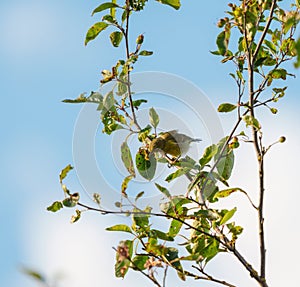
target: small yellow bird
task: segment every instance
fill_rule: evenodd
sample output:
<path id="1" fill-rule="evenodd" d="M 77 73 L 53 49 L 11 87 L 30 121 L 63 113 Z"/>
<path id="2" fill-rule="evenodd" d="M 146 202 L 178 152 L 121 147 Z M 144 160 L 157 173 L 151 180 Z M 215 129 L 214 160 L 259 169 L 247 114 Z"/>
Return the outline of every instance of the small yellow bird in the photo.
<path id="1" fill-rule="evenodd" d="M 152 152 L 163 152 L 164 154 L 168 154 L 175 157 L 180 157 L 181 155 L 186 153 L 189 149 L 191 143 L 201 141 L 201 139 L 194 139 L 184 134 L 178 133 L 177 130 L 170 130 L 172 131 L 165 132 L 161 134 L 150 142 L 149 147 L 149 151 Z"/>

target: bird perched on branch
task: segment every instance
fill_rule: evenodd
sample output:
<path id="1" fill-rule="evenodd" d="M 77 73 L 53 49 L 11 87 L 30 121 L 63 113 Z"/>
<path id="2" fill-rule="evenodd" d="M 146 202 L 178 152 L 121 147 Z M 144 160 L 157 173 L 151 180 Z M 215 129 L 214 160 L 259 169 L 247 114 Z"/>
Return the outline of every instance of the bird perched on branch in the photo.
<path id="1" fill-rule="evenodd" d="M 163 152 L 164 154 L 168 154 L 175 157 L 180 157 L 181 155 L 186 153 L 189 149 L 191 143 L 201 141 L 201 139 L 195 139 L 188 136 L 184 134 L 178 133 L 178 131 L 176 130 L 172 130 L 170 131 L 161 133 L 160 135 L 152 140 L 149 145 L 149 151 L 152 152 Z"/>

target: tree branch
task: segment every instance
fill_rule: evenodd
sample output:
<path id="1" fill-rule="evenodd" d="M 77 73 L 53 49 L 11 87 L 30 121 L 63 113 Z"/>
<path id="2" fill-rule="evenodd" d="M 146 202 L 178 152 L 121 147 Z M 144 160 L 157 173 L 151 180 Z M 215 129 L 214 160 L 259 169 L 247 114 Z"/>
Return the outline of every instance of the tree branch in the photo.
<path id="1" fill-rule="evenodd" d="M 277 0 L 273 0 L 272 3 L 270 10 L 270 14 L 268 20 L 260 38 L 255 50 L 253 54 L 251 62 L 251 67 L 254 63 L 258 54 L 262 44 L 265 38 L 271 23 L 273 19 L 273 15 L 277 2 Z"/>
<path id="2" fill-rule="evenodd" d="M 129 25 L 130 9 L 130 5 L 129 0 L 126 0 L 126 8 L 127 12 L 126 17 L 125 39 L 126 52 L 127 62 L 130 58 L 130 54 L 129 39 Z M 140 131 L 141 129 L 141 128 L 137 121 L 137 120 L 133 104 L 131 88 L 130 77 L 130 67 L 127 67 L 127 82 L 128 82 L 127 86 L 128 92 L 128 96 L 130 104 L 133 120 L 133 122 Z"/>

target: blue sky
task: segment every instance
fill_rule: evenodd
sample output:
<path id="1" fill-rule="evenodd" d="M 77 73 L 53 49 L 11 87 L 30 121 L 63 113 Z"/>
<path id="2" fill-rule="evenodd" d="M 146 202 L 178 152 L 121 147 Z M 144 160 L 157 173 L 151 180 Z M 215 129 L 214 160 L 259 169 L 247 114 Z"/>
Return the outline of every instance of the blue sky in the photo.
<path id="1" fill-rule="evenodd" d="M 62 196 L 57 176 L 63 167 L 72 161 L 72 140 L 75 123 L 81 106 L 62 104 L 61 99 L 77 97 L 80 93 L 98 89 L 101 69 L 108 69 L 121 54 L 109 45 L 106 33 L 84 48 L 85 31 L 98 19 L 90 17 L 91 11 L 98 5 L 99 1 L 50 0 L 0 1 L 0 34 L 1 38 L 0 53 L 1 98 L 0 129 L 2 135 L 0 144 L 1 172 L 0 231 L 0 280 L 1 286 L 35 286 L 35 283 L 20 273 L 19 268 L 24 265 L 38 269 L 51 278 L 62 273 L 62 287 L 97 286 L 105 282 L 105 286 L 139 286 L 134 275 L 130 275 L 127 282 L 113 279 L 113 262 L 114 252 L 110 247 L 119 241 L 118 235 L 107 234 L 103 228 L 118 222 L 118 218 L 101 217 L 95 214 L 86 214 L 80 222 L 74 225 L 69 224 L 71 213 L 49 214 L 44 208 Z M 145 48 L 155 51 L 153 57 L 143 59 L 136 67 L 136 71 L 159 71 L 172 73 L 187 79 L 202 89 L 215 107 L 228 96 L 234 98 L 234 87 L 228 76 L 229 66 L 220 64 L 219 59 L 208 53 L 215 48 L 215 38 L 218 32 L 216 24 L 226 8 L 226 1 L 183 1 L 181 10 L 177 11 L 150 0 L 148 10 L 132 19 L 132 40 L 142 32 L 145 36 Z M 274 193 L 266 196 L 269 201 L 266 212 L 270 217 L 267 228 L 270 258 L 269 270 L 272 286 L 293 285 L 297 277 L 296 271 L 298 251 L 291 248 L 300 239 L 300 235 L 293 223 L 297 216 L 299 189 L 297 185 L 299 154 L 297 150 L 300 138 L 299 125 L 299 71 L 293 71 L 298 77 L 289 81 L 288 95 L 283 101 L 277 118 L 266 113 L 262 115 L 271 131 L 265 137 L 271 142 L 283 134 L 289 139 L 285 145 L 277 146 L 268 159 L 269 172 L 267 182 Z M 237 183 L 243 183 L 252 168 L 246 163 L 248 159 L 247 149 L 242 149 L 240 160 L 241 166 L 233 180 Z M 253 282 L 247 286 L 247 274 L 242 272 L 228 275 L 246 287 L 255 286 Z M 231 273 L 220 259 L 214 266 L 220 276 Z M 246 235 L 240 248 L 247 250 L 254 244 Z M 81 190 L 81 185 L 74 174 L 70 181 L 74 189 Z M 247 212 L 240 218 L 245 220 L 245 225 L 251 229 Z M 230 122 L 221 117 L 226 132 L 230 127 Z M 255 252 L 250 252 L 249 257 L 256 261 Z M 247 187 L 252 188 L 252 183 L 246 183 Z M 286 231 L 280 235 L 282 226 Z"/>

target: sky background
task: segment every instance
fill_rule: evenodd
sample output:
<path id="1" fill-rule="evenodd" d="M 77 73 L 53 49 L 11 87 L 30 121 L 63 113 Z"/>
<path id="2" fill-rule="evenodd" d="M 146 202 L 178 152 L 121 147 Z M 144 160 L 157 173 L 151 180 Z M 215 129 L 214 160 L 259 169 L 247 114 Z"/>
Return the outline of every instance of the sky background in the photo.
<path id="1" fill-rule="evenodd" d="M 65 210 L 57 214 L 48 213 L 45 207 L 63 196 L 58 181 L 58 174 L 62 168 L 73 161 L 72 144 L 74 128 L 81 106 L 61 103 L 64 98 L 75 98 L 81 93 L 99 89 L 100 70 L 110 68 L 120 56 L 119 52 L 110 46 L 107 32 L 84 48 L 85 31 L 100 18 L 90 16 L 92 11 L 102 1 L 56 0 L 0 1 L 0 30 L 1 42 L 0 49 L 1 103 L 0 123 L 1 138 L 0 147 L 1 169 L 0 232 L 0 286 L 36 286 L 35 282 L 23 275 L 20 271 L 22 265 L 41 271 L 50 278 L 60 278 L 60 286 L 68 287 L 95 286 L 141 286 L 142 277 L 132 271 L 124 281 L 113 277 L 114 252 L 111 247 L 117 245 L 121 235 L 105 232 L 104 228 L 119 222 L 119 217 L 105 217 L 87 212 L 78 223 L 71 225 L 69 221 L 73 211 Z M 221 65 L 218 58 L 210 54 L 209 50 L 215 50 L 216 24 L 226 8 L 226 1 L 183 1 L 180 12 L 151 0 L 146 11 L 132 18 L 132 41 L 143 32 L 145 37 L 145 48 L 154 51 L 153 57 L 143 59 L 136 67 L 136 71 L 159 71 L 172 73 L 185 78 L 197 85 L 208 97 L 216 108 L 221 101 L 234 101 L 235 94 L 234 85 L 228 76 L 230 65 Z M 298 77 L 287 82 L 289 86 L 287 96 L 280 102 L 279 115 L 273 116 L 265 109 L 261 116 L 265 121 L 267 143 L 272 143 L 282 135 L 288 136 L 285 145 L 277 145 L 267 158 L 267 183 L 270 193 L 266 193 L 266 225 L 268 252 L 268 270 L 271 286 L 295 286 L 297 281 L 300 255 L 297 245 L 300 239 L 297 220 L 299 199 L 298 168 L 300 158 L 298 150 L 300 138 L 299 125 L 300 118 L 299 107 L 299 71 L 291 70 Z M 229 205 L 241 204 L 240 224 L 245 226 L 245 233 L 241 238 L 240 248 L 252 262 L 257 263 L 256 238 L 253 234 L 252 220 L 255 214 L 247 206 L 246 200 L 240 196 L 234 196 Z M 239 270 L 238 263 L 224 256 L 212 263 L 211 270 L 244 287 L 256 286 L 248 277 L 247 273 Z M 249 159 L 253 159 L 247 147 L 242 147 L 232 182 L 244 186 L 246 190 L 252 190 L 255 184 Z M 81 190 L 79 180 L 74 172 L 68 182 L 76 190 Z M 221 118 L 225 132 L 230 129 L 233 115 Z M 143 281 L 143 286 L 152 286 L 147 281 Z M 205 282 L 202 286 L 215 286 Z M 192 282 L 188 286 L 200 286 Z M 176 286 L 185 286 L 180 281 Z"/>

